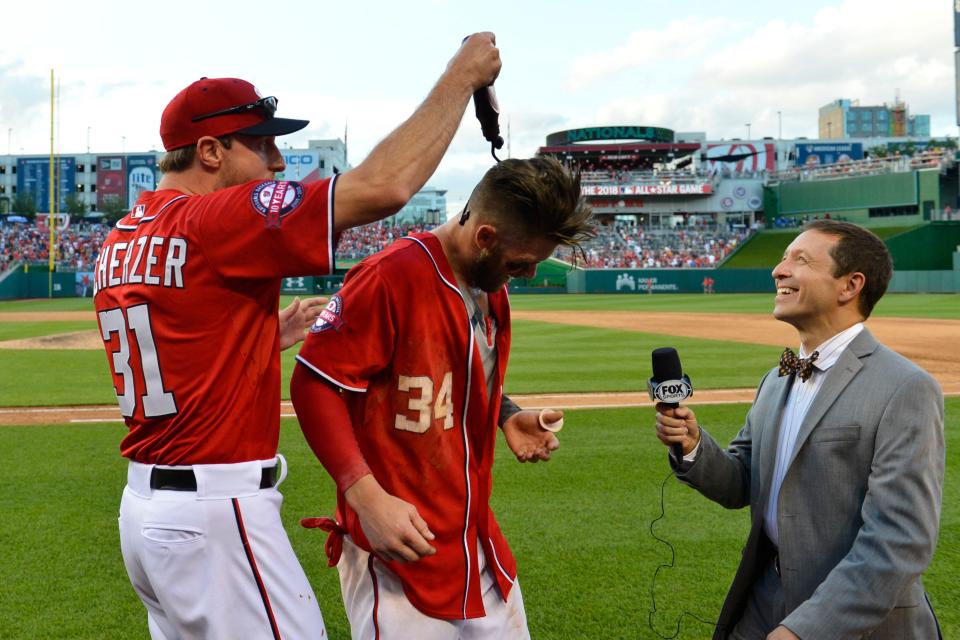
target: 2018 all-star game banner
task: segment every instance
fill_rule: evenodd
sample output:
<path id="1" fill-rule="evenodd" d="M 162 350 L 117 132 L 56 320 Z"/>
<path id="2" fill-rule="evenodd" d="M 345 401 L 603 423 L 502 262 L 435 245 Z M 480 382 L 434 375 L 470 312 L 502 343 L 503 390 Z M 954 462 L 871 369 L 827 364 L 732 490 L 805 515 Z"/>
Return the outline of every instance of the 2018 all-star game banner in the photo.
<path id="1" fill-rule="evenodd" d="M 607 185 L 601 184 L 581 185 L 581 194 L 585 196 L 599 196 L 610 195 L 614 196 L 627 195 L 635 196 L 668 195 L 708 195 L 713 193 L 713 187 L 709 182 L 687 183 L 674 182 L 667 180 L 656 183 L 628 185 L 619 185 L 613 184 Z"/>

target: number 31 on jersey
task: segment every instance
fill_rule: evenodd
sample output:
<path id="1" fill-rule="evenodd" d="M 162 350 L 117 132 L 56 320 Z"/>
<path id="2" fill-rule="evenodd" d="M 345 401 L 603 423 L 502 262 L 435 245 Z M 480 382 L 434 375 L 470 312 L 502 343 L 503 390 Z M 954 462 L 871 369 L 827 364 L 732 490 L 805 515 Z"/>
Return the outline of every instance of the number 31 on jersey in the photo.
<path id="1" fill-rule="evenodd" d="M 131 362 L 131 336 L 134 340 L 133 345 L 138 350 L 143 387 L 147 391 L 140 398 L 146 419 L 176 414 L 177 408 L 173 393 L 166 391 L 161 374 L 159 360 L 150 322 L 149 309 L 145 303 L 125 309 L 115 308 L 99 312 L 98 316 L 103 340 L 108 344 L 112 339 L 112 334 L 116 333 L 118 338 L 118 349 L 112 352 L 112 368 L 114 375 L 122 379 L 123 393 L 117 387 L 117 400 L 123 417 L 133 417 L 137 404 L 135 375 Z"/>

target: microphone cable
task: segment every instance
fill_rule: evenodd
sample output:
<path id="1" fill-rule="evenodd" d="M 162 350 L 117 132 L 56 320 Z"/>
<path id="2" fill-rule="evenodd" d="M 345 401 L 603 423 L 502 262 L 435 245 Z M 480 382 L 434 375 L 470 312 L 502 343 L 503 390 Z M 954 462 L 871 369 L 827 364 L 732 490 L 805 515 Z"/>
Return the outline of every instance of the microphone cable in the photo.
<path id="1" fill-rule="evenodd" d="M 679 636 L 682 620 L 687 616 L 705 625 L 717 628 L 719 623 L 706 620 L 691 612 L 685 610 L 677 617 L 676 628 L 673 635 L 667 636 L 660 633 L 654 626 L 654 617 L 657 611 L 655 589 L 657 577 L 662 569 L 675 567 L 676 553 L 674 546 L 667 540 L 658 536 L 654 530 L 654 525 L 665 517 L 665 484 L 676 474 L 672 469 L 660 484 L 660 514 L 650 522 L 649 531 L 652 538 L 665 545 L 670 551 L 671 556 L 668 564 L 660 563 L 657 567 L 653 575 L 650 586 L 650 595 L 652 607 L 649 611 L 648 618 L 648 624 L 651 630 L 662 640 L 673 640 Z"/>

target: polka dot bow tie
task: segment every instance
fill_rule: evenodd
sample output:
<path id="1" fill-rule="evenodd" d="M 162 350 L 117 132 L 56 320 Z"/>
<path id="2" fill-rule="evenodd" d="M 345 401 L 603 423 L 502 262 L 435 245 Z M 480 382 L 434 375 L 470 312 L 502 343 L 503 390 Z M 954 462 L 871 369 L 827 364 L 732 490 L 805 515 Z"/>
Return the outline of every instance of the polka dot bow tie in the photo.
<path id="1" fill-rule="evenodd" d="M 819 355 L 818 351 L 813 352 L 809 358 L 800 358 L 789 348 L 786 347 L 780 358 L 778 374 L 780 377 L 791 374 L 797 374 L 802 382 L 808 380 L 812 374 L 814 368 L 813 364 Z"/>

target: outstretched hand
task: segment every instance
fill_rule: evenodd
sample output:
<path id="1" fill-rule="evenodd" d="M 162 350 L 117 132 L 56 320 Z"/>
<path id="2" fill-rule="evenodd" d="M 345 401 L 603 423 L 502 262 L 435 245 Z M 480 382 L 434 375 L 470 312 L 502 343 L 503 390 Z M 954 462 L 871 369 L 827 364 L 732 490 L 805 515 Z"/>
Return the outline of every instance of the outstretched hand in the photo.
<path id="1" fill-rule="evenodd" d="M 437 549 L 429 544 L 436 538 L 419 514 L 415 506 L 386 492 L 372 475 L 366 475 L 348 488 L 345 493 L 345 498 L 358 515 L 363 532 L 375 554 L 384 560 L 402 563 L 415 561 L 421 558 L 435 554 Z"/>
<path id="2" fill-rule="evenodd" d="M 523 410 L 512 415 L 502 426 L 507 444 L 520 462 L 536 462 L 540 460 L 549 461 L 551 453 L 559 447 L 559 442 L 555 434 L 542 428 L 539 422 L 539 412 L 534 410 Z M 563 411 L 552 410 L 545 413 L 544 418 L 545 422 L 552 423 L 562 419 Z"/>
<path id="3" fill-rule="evenodd" d="M 284 350 L 295 345 L 304 339 L 306 329 L 310 327 L 328 302 L 328 298 L 320 296 L 305 299 L 301 301 L 299 297 L 295 297 L 291 304 L 279 311 L 280 333 L 280 349 Z"/>

